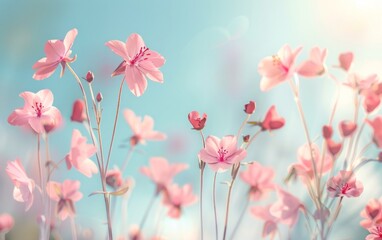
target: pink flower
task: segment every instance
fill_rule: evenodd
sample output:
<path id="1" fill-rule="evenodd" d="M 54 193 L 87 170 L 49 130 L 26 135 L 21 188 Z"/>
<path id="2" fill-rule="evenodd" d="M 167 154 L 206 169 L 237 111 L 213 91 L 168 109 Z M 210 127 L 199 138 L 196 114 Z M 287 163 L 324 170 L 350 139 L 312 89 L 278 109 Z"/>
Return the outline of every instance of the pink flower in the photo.
<path id="1" fill-rule="evenodd" d="M 1 214 L 0 217 L 0 234 L 4 234 L 8 232 L 13 228 L 14 224 L 14 220 L 12 216 L 8 214 Z"/>
<path id="2" fill-rule="evenodd" d="M 271 214 L 281 222 L 291 227 L 297 222 L 298 218 L 299 210 L 304 208 L 303 204 L 294 196 L 278 187 L 276 187 L 276 191 L 279 199 L 276 203 L 272 204 L 272 205 L 269 210 Z"/>
<path id="3" fill-rule="evenodd" d="M 123 74 L 125 75 L 126 81 L 131 92 L 138 97 L 144 93 L 147 87 L 147 82 L 146 77 L 156 82 L 163 83 L 163 75 L 159 68 L 165 63 L 165 59 L 158 53 L 146 47 L 143 40 L 140 35 L 133 33 L 127 39 L 126 43 L 118 40 L 112 40 L 107 42 L 106 45 L 116 54 L 123 58 L 122 62 L 113 73 L 112 76 Z"/>
<path id="4" fill-rule="evenodd" d="M 244 105 L 244 112 L 248 114 L 253 114 L 253 111 L 254 113 L 256 107 L 256 103 L 253 101 L 249 101 L 249 103 Z"/>
<path id="5" fill-rule="evenodd" d="M 70 151 L 65 158 L 67 167 L 69 170 L 73 166 L 80 172 L 86 176 L 90 177 L 94 174 L 98 173 L 98 169 L 94 162 L 89 158 L 97 151 L 96 147 L 92 144 L 86 144 L 86 138 L 82 136 L 79 130 L 75 129 L 73 131 Z"/>
<path id="6" fill-rule="evenodd" d="M 342 143 L 338 143 L 331 139 L 326 139 L 325 142 L 328 149 L 328 152 L 331 153 L 332 156 L 336 156 L 342 149 Z"/>
<path id="7" fill-rule="evenodd" d="M 301 50 L 302 48 L 300 47 L 293 51 L 291 49 L 288 45 L 284 45 L 279 51 L 277 55 L 270 56 L 266 57 L 259 63 L 258 68 L 259 73 L 262 77 L 260 85 L 261 90 L 265 91 L 269 90 L 279 84 L 290 79 L 295 71 L 294 63 L 295 59 Z"/>
<path id="8" fill-rule="evenodd" d="M 121 171 L 117 168 L 110 170 L 107 171 L 106 176 L 106 184 L 115 189 L 119 189 L 122 185 L 123 184 L 123 180 Z"/>
<path id="9" fill-rule="evenodd" d="M 378 115 L 380 116 L 375 117 L 374 120 L 371 120 L 367 119 L 366 121 L 373 129 L 373 140 L 378 147 L 378 148 L 382 148 L 382 116 Z"/>
<path id="10" fill-rule="evenodd" d="M 72 52 L 71 48 L 76 37 L 78 32 L 75 28 L 68 32 L 63 40 L 48 40 L 46 44 L 44 49 L 46 56 L 35 63 L 33 67 L 36 71 L 32 78 L 38 80 L 42 80 L 52 75 L 60 63 L 62 67 L 60 77 L 63 76 L 66 64 L 75 61 L 76 57 L 71 58 L 70 56 Z"/>
<path id="11" fill-rule="evenodd" d="M 364 218 L 360 223 L 360 224 L 363 228 L 368 229 L 375 225 L 381 225 L 382 223 L 382 198 L 380 199 L 371 199 L 363 210 L 361 211 L 360 216 Z"/>
<path id="12" fill-rule="evenodd" d="M 367 90 L 362 91 L 362 95 L 366 96 L 364 98 L 363 104 L 364 110 L 368 113 L 370 113 L 374 111 L 380 104 L 381 100 L 379 95 L 372 90 L 371 89 L 367 89 Z"/>
<path id="13" fill-rule="evenodd" d="M 340 54 L 339 57 L 340 67 L 344 70 L 348 72 L 352 64 L 353 60 L 354 57 L 352 52 L 347 52 Z"/>
<path id="14" fill-rule="evenodd" d="M 369 229 L 368 230 L 370 234 L 366 236 L 365 240 L 382 240 L 382 226 L 376 225 L 378 226 L 374 226 Z"/>
<path id="15" fill-rule="evenodd" d="M 183 207 L 190 205 L 196 202 L 197 200 L 197 196 L 192 193 L 192 187 L 189 183 L 180 188 L 177 184 L 173 184 L 169 186 L 168 185 L 167 189 L 163 202 L 169 209 L 168 210 L 168 216 L 172 218 L 179 218 Z"/>
<path id="16" fill-rule="evenodd" d="M 274 172 L 272 168 L 264 167 L 257 162 L 253 162 L 246 170 L 241 172 L 240 176 L 243 181 L 250 185 L 249 196 L 251 200 L 256 201 L 261 199 L 265 197 L 268 192 L 274 189 L 274 185 L 273 181 L 274 177 Z"/>
<path id="17" fill-rule="evenodd" d="M 143 240 L 144 238 L 144 237 L 141 231 L 137 225 L 133 225 L 129 231 L 128 236 L 129 234 L 129 240 Z"/>
<path id="18" fill-rule="evenodd" d="M 165 158 L 161 157 L 153 157 L 149 160 L 150 162 L 149 167 L 142 167 L 140 170 L 142 174 L 143 174 L 152 180 L 157 186 L 157 188 L 158 192 L 164 189 L 167 185 L 171 184 L 172 181 L 175 176 L 179 173 L 183 171 L 188 168 L 188 165 L 183 163 L 178 163 L 170 164 Z"/>
<path id="19" fill-rule="evenodd" d="M 208 136 L 206 140 L 205 148 L 202 149 L 199 153 L 199 159 L 205 162 L 211 167 L 213 171 L 224 170 L 228 169 L 234 164 L 239 162 L 246 157 L 246 150 L 237 148 L 237 141 L 236 137 L 232 136 L 231 134 L 220 139 L 214 136 Z"/>
<path id="20" fill-rule="evenodd" d="M 344 84 L 344 85 L 360 91 L 367 90 L 371 88 L 373 84 L 377 83 L 378 81 L 378 75 L 374 74 L 369 75 L 365 77 L 366 76 L 361 76 L 360 74 L 356 73 L 350 73 L 349 75 L 348 73 L 347 82 L 342 84 Z"/>
<path id="21" fill-rule="evenodd" d="M 261 123 L 261 126 L 263 131 L 268 130 L 275 130 L 281 128 L 285 125 L 285 119 L 279 116 L 277 112 L 276 111 L 276 107 L 273 105 L 272 105 L 266 114 L 265 118 L 264 119 Z"/>
<path id="22" fill-rule="evenodd" d="M 326 67 L 325 66 L 325 61 L 327 54 L 327 49 L 320 50 L 318 47 L 315 47 L 311 49 L 309 59 L 301 63 L 297 69 L 297 73 L 302 76 L 307 77 L 314 77 L 322 75 L 325 71 Z"/>
<path id="23" fill-rule="evenodd" d="M 333 134 L 333 130 L 332 126 L 328 125 L 324 125 L 322 129 L 322 132 L 324 139 L 329 139 L 331 138 Z"/>
<path id="24" fill-rule="evenodd" d="M 85 102 L 81 99 L 77 99 L 73 104 L 71 119 L 71 121 L 82 123 L 83 122 L 87 119 L 87 117 L 85 109 Z"/>
<path id="25" fill-rule="evenodd" d="M 193 111 L 188 114 L 188 119 L 191 124 L 195 130 L 201 130 L 204 128 L 207 118 L 207 116 L 204 112 L 201 118 L 199 114 L 197 111 Z"/>
<path id="26" fill-rule="evenodd" d="M 57 182 L 52 181 L 48 182 L 46 187 L 48 196 L 54 201 L 58 202 L 57 207 L 57 213 L 60 219 L 64 220 L 68 217 L 75 217 L 75 212 L 74 203 L 78 201 L 82 198 L 82 193 L 78 191 L 80 187 L 80 181 L 65 180 L 62 184 Z"/>
<path id="27" fill-rule="evenodd" d="M 339 125 L 340 133 L 342 137 L 346 137 L 350 136 L 354 133 L 357 128 L 357 124 L 352 121 L 348 120 L 349 121 L 341 121 Z"/>
<path id="28" fill-rule="evenodd" d="M 264 221 L 264 224 L 262 234 L 263 239 L 269 235 L 271 240 L 275 238 L 275 236 L 278 231 L 277 225 L 279 220 L 279 219 L 275 217 L 270 213 L 270 209 L 272 205 L 261 207 L 263 206 L 256 206 L 252 208 L 251 207 L 251 212 L 255 217 L 260 219 Z"/>
<path id="29" fill-rule="evenodd" d="M 341 170 L 339 174 L 329 179 L 327 183 L 327 188 L 330 197 L 356 197 L 360 196 L 363 191 L 363 186 L 361 182 L 356 180 L 354 175 L 352 171 L 347 171 Z"/>
<path id="30" fill-rule="evenodd" d="M 140 117 L 135 115 L 135 114 L 132 110 L 128 109 L 124 110 L 124 115 L 125 119 L 131 128 L 134 135 L 130 138 L 130 142 L 133 147 L 139 143 L 144 144 L 146 144 L 146 140 L 154 141 L 158 141 L 166 139 L 166 135 L 160 132 L 156 131 L 153 130 L 154 126 L 154 122 L 153 118 L 147 115 L 143 119 Z"/>
<path id="31" fill-rule="evenodd" d="M 62 119 L 60 111 L 55 107 L 52 106 L 53 102 L 53 96 L 52 92 L 48 89 L 44 89 L 36 93 L 28 92 L 24 92 L 18 95 L 24 99 L 24 107 L 16 109 L 12 112 L 8 118 L 8 123 L 12 125 L 19 126 L 30 126 L 36 133 L 40 134 L 45 132 L 44 128 L 44 124 L 49 123 L 54 123 L 58 122 Z"/>
<path id="32" fill-rule="evenodd" d="M 48 134 L 53 131 L 54 131 L 59 128 L 63 125 L 63 120 L 61 115 L 57 115 L 56 119 L 55 119 L 50 122 L 44 122 L 43 127 L 46 134 Z"/>
<path id="33" fill-rule="evenodd" d="M 31 208 L 34 199 L 33 192 L 35 188 L 35 183 L 32 179 L 28 177 L 23 166 L 20 161 L 21 160 L 17 160 L 9 162 L 8 163 L 6 169 L 5 169 L 8 175 L 12 181 L 14 185 L 13 196 L 14 199 L 19 202 L 25 202 L 26 206 L 25 211 L 27 211 Z"/>

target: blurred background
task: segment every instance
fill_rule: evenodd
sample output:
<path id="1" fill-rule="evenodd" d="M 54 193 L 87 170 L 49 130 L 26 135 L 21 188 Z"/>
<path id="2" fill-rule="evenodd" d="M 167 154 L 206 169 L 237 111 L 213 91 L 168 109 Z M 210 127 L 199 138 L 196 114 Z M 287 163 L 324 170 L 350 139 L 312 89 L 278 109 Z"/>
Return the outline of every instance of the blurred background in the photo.
<path id="1" fill-rule="evenodd" d="M 345 76 L 331 66 L 338 64 L 338 54 L 347 51 L 354 51 L 356 69 L 366 74 L 382 72 L 382 2 L 378 0 L 324 0 L 264 1 L 246 0 L 230 1 L 208 0 L 180 1 L 113 1 L 100 3 L 95 1 L 14 1 L 0 0 L 0 125 L 0 213 L 9 212 L 16 218 L 15 229 L 7 236 L 12 239 L 37 239 L 38 230 L 35 222 L 38 204 L 25 214 L 23 204 L 15 202 L 12 197 L 12 185 L 4 170 L 7 162 L 20 157 L 30 175 L 37 179 L 35 168 L 36 137 L 7 123 L 7 117 L 14 109 L 23 106 L 23 100 L 17 95 L 25 90 L 35 92 L 47 88 L 51 89 L 55 98 L 54 105 L 60 109 L 64 117 L 64 126 L 50 136 L 51 155 L 57 162 L 69 152 L 72 129 L 78 128 L 86 137 L 86 131 L 82 125 L 70 122 L 72 103 L 82 95 L 69 70 L 60 80 L 58 71 L 51 77 L 42 81 L 33 80 L 33 63 L 44 56 L 44 43 L 50 39 L 62 39 L 70 29 L 77 28 L 79 32 L 72 49 L 78 60 L 71 65 L 81 77 L 89 70 L 95 73 L 94 89 L 103 93 L 103 128 L 104 144 L 110 141 L 116 107 L 118 90 L 121 77 L 109 77 L 121 60 L 104 45 L 109 40 L 125 40 L 133 32 L 139 33 L 149 48 L 159 52 L 166 58 L 166 64 L 161 68 L 165 81 L 162 85 L 150 81 L 144 95 L 138 98 L 132 95 L 125 84 L 122 96 L 121 109 L 130 108 L 138 115 L 151 115 L 155 120 L 155 129 L 167 133 L 168 139 L 163 142 L 150 142 L 135 151 L 124 176 L 134 178 L 136 184 L 129 201 L 128 210 L 128 225 L 116 220 L 114 224 L 116 236 L 130 229 L 131 225 L 139 223 L 156 186 L 138 172 L 141 167 L 147 165 L 151 156 L 164 156 L 171 162 L 186 162 L 191 167 L 174 179 L 179 184 L 192 183 L 195 194 L 199 191 L 198 183 L 199 175 L 196 155 L 202 146 L 198 132 L 192 131 L 186 115 L 193 110 L 208 113 L 208 119 L 204 134 L 221 137 L 228 134 L 235 134 L 244 118 L 243 107 L 250 100 L 255 100 L 258 106 L 252 120 L 261 120 L 271 105 L 276 105 L 279 113 L 287 119 L 285 127 L 270 134 L 262 134 L 249 149 L 247 161 L 255 160 L 266 166 L 273 166 L 276 172 L 276 182 L 297 196 L 309 206 L 310 200 L 301 183 L 283 184 L 288 166 L 296 161 L 296 149 L 306 141 L 288 84 L 283 84 L 266 93 L 260 92 L 257 65 L 263 57 L 275 54 L 285 42 L 294 47 L 305 46 L 297 62 L 306 59 L 311 47 L 317 46 L 328 49 L 327 64 L 330 72 L 343 81 Z M 103 200 L 101 196 L 87 197 L 92 191 L 100 190 L 99 175 L 89 179 L 74 170 L 68 172 L 63 165 L 54 175 L 53 180 L 79 179 L 84 198 L 76 204 L 79 233 L 82 239 L 101 239 L 106 230 Z M 364 183 L 365 190 L 361 197 L 344 201 L 344 205 L 331 239 L 362 239 L 367 234 L 359 225 L 359 213 L 371 197 L 379 198 L 382 193 L 379 183 L 382 176 L 380 166 L 374 165 L 363 168 L 357 177 Z M 314 79 L 301 79 L 300 84 L 302 101 L 311 134 L 314 138 L 321 136 L 321 127 L 328 121 L 336 90 L 334 82 L 326 77 Z M 144 231 L 146 237 L 158 233 L 170 239 L 199 239 L 198 204 L 185 208 L 182 217 L 177 220 L 166 217 L 157 200 Z M 121 114 L 110 167 L 122 164 L 128 152 L 128 138 L 133 134 Z M 214 239 L 214 233 L 211 198 L 212 172 L 207 168 L 205 182 L 205 239 Z M 263 223 L 251 216 L 248 211 L 237 234 L 237 239 L 259 239 Z M 235 224 L 245 202 L 247 186 L 237 180 L 232 199 L 230 224 Z M 349 91 L 343 90 L 335 123 L 351 117 L 354 111 Z M 227 187 L 218 183 L 218 203 L 220 226 L 223 226 Z M 307 239 L 307 232 L 301 215 L 300 220 L 292 234 L 292 239 Z M 69 221 L 58 222 L 58 230 L 65 240 L 70 238 Z M 218 182 L 229 180 L 229 173 L 219 175 Z M 365 142 L 369 141 L 371 132 L 369 127 L 364 135 Z M 253 205 L 264 205 L 274 200 L 273 196 L 269 199 Z M 245 133 L 254 133 L 254 129 L 245 127 Z M 368 154 L 375 156 L 378 150 L 374 148 Z M 281 227 L 285 237 L 288 230 Z"/>

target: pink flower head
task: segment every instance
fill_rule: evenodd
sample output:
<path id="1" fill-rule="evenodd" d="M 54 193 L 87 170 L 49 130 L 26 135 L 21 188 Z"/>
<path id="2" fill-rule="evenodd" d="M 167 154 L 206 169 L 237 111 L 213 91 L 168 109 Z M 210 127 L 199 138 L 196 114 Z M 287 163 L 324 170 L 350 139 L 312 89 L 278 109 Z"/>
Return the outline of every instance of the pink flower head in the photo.
<path id="1" fill-rule="evenodd" d="M 80 200 L 83 196 L 81 192 L 79 192 L 80 185 L 80 181 L 65 180 L 62 184 L 57 182 L 52 181 L 48 182 L 46 187 L 48 196 L 54 201 L 58 202 L 57 207 L 57 213 L 60 219 L 64 220 L 68 217 L 75 217 L 75 212 L 74 203 Z"/>
<path id="2" fill-rule="evenodd" d="M 262 233 L 262 237 L 264 238 L 270 235 L 270 239 L 274 239 L 276 234 L 278 230 L 277 226 L 279 219 L 275 217 L 270 213 L 270 209 L 272 205 L 261 207 L 263 206 L 256 206 L 252 208 L 251 207 L 251 212 L 255 217 L 260 219 L 264 221 L 264 224 Z"/>
<path id="3" fill-rule="evenodd" d="M 339 123 L 339 127 L 340 133 L 342 137 L 346 137 L 350 136 L 354 133 L 357 128 L 357 124 L 352 121 L 348 120 L 349 121 L 344 120 L 346 121 L 342 121 Z"/>
<path id="4" fill-rule="evenodd" d="M 363 228 L 368 229 L 375 225 L 381 225 L 382 223 L 382 199 L 371 199 L 363 210 L 361 211 L 360 216 L 364 218 L 360 223 L 360 224 Z"/>
<path id="5" fill-rule="evenodd" d="M 331 139 L 327 139 L 325 140 L 326 144 L 327 148 L 328 148 L 328 152 L 331 153 L 332 156 L 336 156 L 342 149 L 342 143 L 340 142 L 335 142 L 335 141 Z"/>
<path id="6" fill-rule="evenodd" d="M 90 177 L 94 174 L 98 173 L 98 169 L 94 162 L 90 158 L 97 151 L 96 147 L 92 144 L 86 144 L 87 139 L 81 135 L 80 131 L 74 128 L 73 132 L 70 152 L 65 157 L 67 167 L 69 170 L 73 166 L 80 172 L 86 176 Z"/>
<path id="7" fill-rule="evenodd" d="M 134 146 L 138 144 L 138 143 L 142 144 L 146 144 L 146 140 L 155 141 L 160 141 L 166 139 L 166 135 L 160 132 L 156 131 L 153 130 L 154 126 L 154 122 L 153 118 L 147 115 L 143 119 L 140 117 L 135 115 L 133 111 L 129 109 L 125 109 L 124 114 L 125 119 L 129 125 L 132 130 L 133 134 L 133 135 L 130 140 L 131 145 Z"/>
<path id="8" fill-rule="evenodd" d="M 188 119 L 191 124 L 195 130 L 201 130 L 204 128 L 207 118 L 207 116 L 204 112 L 201 118 L 199 114 L 197 111 L 193 111 L 188 114 Z"/>
<path id="9" fill-rule="evenodd" d="M 228 135 L 220 139 L 214 136 L 208 136 L 206 140 L 205 148 L 202 149 L 199 153 L 199 159 L 205 162 L 211 167 L 213 171 L 224 170 L 228 169 L 234 164 L 239 162 L 246 157 L 246 150 L 237 147 L 237 141 L 236 137 L 232 135 Z"/>
<path id="10" fill-rule="evenodd" d="M 367 113 L 371 113 L 376 109 L 377 109 L 380 104 L 381 100 L 379 95 L 374 91 L 370 89 L 368 89 L 363 91 L 362 90 L 362 95 L 364 95 L 363 107 L 364 109 Z"/>
<path id="11" fill-rule="evenodd" d="M 369 125 L 373 128 L 373 140 L 378 147 L 378 148 L 382 148 L 382 116 L 380 115 L 376 117 L 375 116 L 374 120 L 370 120 L 368 119 L 366 120 Z"/>
<path id="12" fill-rule="evenodd" d="M 14 199 L 19 202 L 25 202 L 26 206 L 25 211 L 27 211 L 31 208 L 34 199 L 33 192 L 35 188 L 35 183 L 32 179 L 28 177 L 23 166 L 19 159 L 9 162 L 8 163 L 6 169 L 5 169 L 8 175 L 12 181 L 14 185 L 13 196 Z"/>
<path id="13" fill-rule="evenodd" d="M 332 126 L 328 125 L 324 125 L 322 129 L 322 132 L 324 139 L 329 139 L 331 138 L 333 134 L 333 130 Z"/>
<path id="14" fill-rule="evenodd" d="M 133 33 L 127 39 L 126 43 L 118 40 L 112 40 L 107 42 L 106 45 L 116 54 L 123 58 L 122 62 L 113 73 L 112 76 L 124 74 L 126 81 L 131 92 L 138 97 L 144 93 L 147 87 L 147 82 L 146 77 L 156 82 L 163 83 L 163 75 L 159 68 L 165 63 L 165 59 L 158 53 L 147 48 L 142 38 L 139 34 Z"/>
<path id="15" fill-rule="evenodd" d="M 314 77 L 322 75 L 325 71 L 326 67 L 325 66 L 325 61 L 327 54 L 327 49 L 325 48 L 321 50 L 320 48 L 316 47 L 315 47 L 311 49 L 309 59 L 301 63 L 297 69 L 297 73 L 302 76 L 307 77 Z"/>
<path id="16" fill-rule="evenodd" d="M 182 187 L 180 187 L 176 184 L 171 184 L 173 185 L 168 186 L 166 190 L 167 190 L 163 200 L 163 203 L 169 208 L 168 211 L 168 216 L 172 218 L 179 218 L 181 215 L 181 211 L 183 207 L 190 205 L 196 202 L 197 200 L 197 196 L 192 193 L 192 186 L 189 184 L 187 184 Z"/>
<path id="17" fill-rule="evenodd" d="M 123 180 L 121 171 L 117 168 L 110 170 L 107 171 L 106 176 L 106 184 L 115 189 L 119 189 L 122 185 L 123 184 Z"/>
<path id="18" fill-rule="evenodd" d="M 351 171 L 346 171 L 342 170 L 335 176 L 329 179 L 327 183 L 327 189 L 329 192 L 329 196 L 332 197 L 358 197 L 363 191 L 363 186 L 361 182 L 356 180 L 356 179 L 353 172 Z"/>
<path id="19" fill-rule="evenodd" d="M 265 118 L 264 119 L 261 123 L 262 130 L 264 131 L 269 130 L 267 131 L 274 130 L 281 128 L 285 125 L 285 119 L 279 116 L 277 112 L 276 111 L 276 107 L 273 105 L 272 105 L 266 114 Z"/>
<path id="20" fill-rule="evenodd" d="M 254 113 L 256 107 L 256 103 L 253 101 L 249 101 L 249 103 L 244 105 L 244 112 L 248 114 L 253 114 L 253 111 Z"/>
<path id="21" fill-rule="evenodd" d="M 149 167 L 142 167 L 140 171 L 143 174 L 152 180 L 157 186 L 157 190 L 160 191 L 164 189 L 167 185 L 171 184 L 172 181 L 175 176 L 179 173 L 183 171 L 188 168 L 188 165 L 183 163 L 176 163 L 170 164 L 165 158 L 161 157 L 153 157 L 149 160 L 150 162 Z"/>
<path id="22" fill-rule="evenodd" d="M 279 84 L 291 78 L 295 71 L 294 63 L 295 59 L 301 50 L 302 48 L 300 47 L 293 51 L 287 44 L 279 50 L 277 55 L 270 56 L 266 57 L 259 63 L 258 68 L 259 73 L 262 77 L 260 85 L 261 90 L 265 91 L 269 90 Z"/>
<path id="23" fill-rule="evenodd" d="M 340 54 L 339 57 L 340 67 L 344 70 L 348 72 L 352 64 L 353 60 L 354 57 L 352 52 L 347 52 Z"/>
<path id="24" fill-rule="evenodd" d="M 71 48 L 76 37 L 78 33 L 77 29 L 74 28 L 68 32 L 63 40 L 48 40 L 46 44 L 44 49 L 46 56 L 35 63 L 33 67 L 36 71 L 32 78 L 38 80 L 42 80 L 52 75 L 60 63 L 62 67 L 60 77 L 63 76 L 66 64 L 75 61 L 76 56 L 70 58 L 71 52 L 72 54 Z"/>
<path id="25" fill-rule="evenodd" d="M 14 224 L 14 220 L 12 216 L 8 214 L 1 214 L 0 217 L 0 234 L 3 234 L 8 232 L 13 228 Z"/>
<path id="26" fill-rule="evenodd" d="M 382 227 L 381 225 L 378 225 L 374 226 L 369 229 L 368 230 L 370 234 L 366 236 L 365 240 L 382 240 Z"/>
<path id="27" fill-rule="evenodd" d="M 378 75 L 374 74 L 369 75 L 365 77 L 366 76 L 361 76 L 360 74 L 356 73 L 352 73 L 348 74 L 347 82 L 342 84 L 344 84 L 344 85 L 360 91 L 367 90 L 371 88 L 373 84 L 377 83 L 378 81 Z"/>
<path id="28" fill-rule="evenodd" d="M 84 100 L 80 99 L 77 99 L 73 104 L 71 119 L 71 121 L 77 122 L 81 123 L 85 121 L 87 118 L 85 107 L 85 103 Z"/>
<path id="29" fill-rule="evenodd" d="M 304 209 L 304 205 L 294 196 L 278 187 L 276 187 L 276 191 L 278 196 L 278 201 L 271 206 L 270 209 L 270 213 L 280 221 L 280 222 L 285 224 L 291 227 L 297 222 L 298 218 L 299 211 L 300 209 Z"/>
<path id="30" fill-rule="evenodd" d="M 44 125 L 48 123 L 50 124 L 59 122 L 62 119 L 60 111 L 56 107 L 52 106 L 53 102 L 53 96 L 52 92 L 48 89 L 44 89 L 36 93 L 29 92 L 27 91 L 20 94 L 19 96 L 23 98 L 25 103 L 23 108 L 16 109 L 12 112 L 8 118 L 8 123 L 12 125 L 19 126 L 30 126 L 36 133 L 40 134 L 45 132 Z"/>
<path id="31" fill-rule="evenodd" d="M 266 196 L 268 192 L 274 189 L 274 185 L 273 181 L 275 173 L 272 168 L 264 167 L 257 162 L 254 162 L 248 166 L 247 170 L 241 172 L 240 176 L 243 181 L 247 183 L 250 187 L 249 196 L 251 200 L 256 201 L 261 199 Z"/>

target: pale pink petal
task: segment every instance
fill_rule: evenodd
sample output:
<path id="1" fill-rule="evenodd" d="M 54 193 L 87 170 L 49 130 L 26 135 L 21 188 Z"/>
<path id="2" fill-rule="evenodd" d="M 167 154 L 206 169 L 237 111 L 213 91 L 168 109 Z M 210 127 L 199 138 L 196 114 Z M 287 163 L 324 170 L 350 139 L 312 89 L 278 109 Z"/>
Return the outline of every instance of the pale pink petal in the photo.
<path id="1" fill-rule="evenodd" d="M 63 41 L 63 43 L 67 52 L 66 51 L 66 55 L 70 55 L 71 52 L 69 52 L 78 33 L 78 30 L 75 28 L 74 28 L 69 31 L 68 32 L 65 37 Z"/>
<path id="2" fill-rule="evenodd" d="M 147 80 L 146 80 L 144 75 L 135 67 L 131 66 L 126 66 L 126 67 L 125 71 L 126 81 L 131 92 L 138 97 L 142 95 L 145 91 L 147 87 Z"/>
<path id="3" fill-rule="evenodd" d="M 155 66 L 152 62 L 148 61 L 143 61 L 138 64 L 138 69 L 145 74 L 145 76 L 154 81 L 161 83 L 163 83 L 163 75 L 161 71 L 156 67 Z"/>
<path id="4" fill-rule="evenodd" d="M 65 56 L 65 47 L 62 41 L 58 40 L 48 40 L 45 46 L 44 50 L 47 58 L 49 62 L 59 61 L 61 57 Z"/>
<path id="5" fill-rule="evenodd" d="M 105 45 L 109 47 L 113 52 L 120 56 L 127 61 L 129 60 L 125 44 L 121 41 L 117 40 L 110 40 L 112 41 L 108 41 Z"/>
<path id="6" fill-rule="evenodd" d="M 132 59 L 141 51 L 141 48 L 146 47 L 142 38 L 139 34 L 133 33 L 128 38 L 126 42 L 126 49 L 129 57 Z"/>

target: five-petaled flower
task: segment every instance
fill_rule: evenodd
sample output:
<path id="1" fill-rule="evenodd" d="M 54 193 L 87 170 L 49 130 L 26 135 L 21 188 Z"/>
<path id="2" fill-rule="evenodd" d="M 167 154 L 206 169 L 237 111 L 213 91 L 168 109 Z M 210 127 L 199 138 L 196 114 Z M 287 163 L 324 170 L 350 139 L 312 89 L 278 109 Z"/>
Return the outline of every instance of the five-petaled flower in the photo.
<path id="1" fill-rule="evenodd" d="M 382 198 L 378 199 L 371 199 L 363 210 L 361 211 L 360 216 L 364 218 L 360 223 L 360 224 L 363 228 L 368 229 L 375 225 L 381 225 L 382 223 Z"/>
<path id="2" fill-rule="evenodd" d="M 381 240 L 382 238 L 382 227 L 381 225 L 377 225 L 375 226 L 374 226 L 369 229 L 368 230 L 370 234 L 366 236 L 365 240 Z"/>
<path id="3" fill-rule="evenodd" d="M 112 40 L 107 42 L 106 45 L 116 54 L 123 58 L 122 62 L 113 73 L 112 76 L 124 74 L 126 81 L 131 92 L 138 97 L 144 94 L 147 87 L 147 82 L 146 77 L 156 82 L 163 83 L 163 75 L 159 68 L 165 63 L 165 59 L 158 53 L 146 47 L 143 40 L 139 34 L 133 33 L 127 39 L 126 43 L 118 40 Z"/>
<path id="4" fill-rule="evenodd" d="M 352 171 L 348 171 L 342 170 L 335 176 L 329 179 L 327 183 L 327 188 L 330 197 L 356 197 L 360 196 L 363 191 L 363 186 L 361 182 L 356 180 L 356 179 L 353 172 Z"/>
<path id="5" fill-rule="evenodd" d="M 38 80 L 42 80 L 51 76 L 57 68 L 60 63 L 62 67 L 60 77 L 63 76 L 66 64 L 75 61 L 76 56 L 70 58 L 71 52 L 72 54 L 71 48 L 76 37 L 78 32 L 75 28 L 68 32 L 63 40 L 48 40 L 46 44 L 44 49 L 46 56 L 35 63 L 33 67 L 36 71 L 32 78 Z"/>
<path id="6" fill-rule="evenodd" d="M 188 114 L 188 119 L 191 124 L 195 130 L 201 130 L 204 128 L 207 118 L 207 116 L 204 112 L 202 116 L 200 116 L 200 115 L 197 111 L 193 111 Z"/>
<path id="7" fill-rule="evenodd" d="M 172 218 L 179 218 L 181 215 L 182 208 L 185 206 L 191 205 L 197 201 L 197 196 L 192 193 L 192 186 L 189 184 L 187 184 L 182 187 L 180 187 L 176 184 L 172 184 L 166 188 L 166 191 L 164 195 L 163 202 L 168 208 L 168 216 Z"/>

